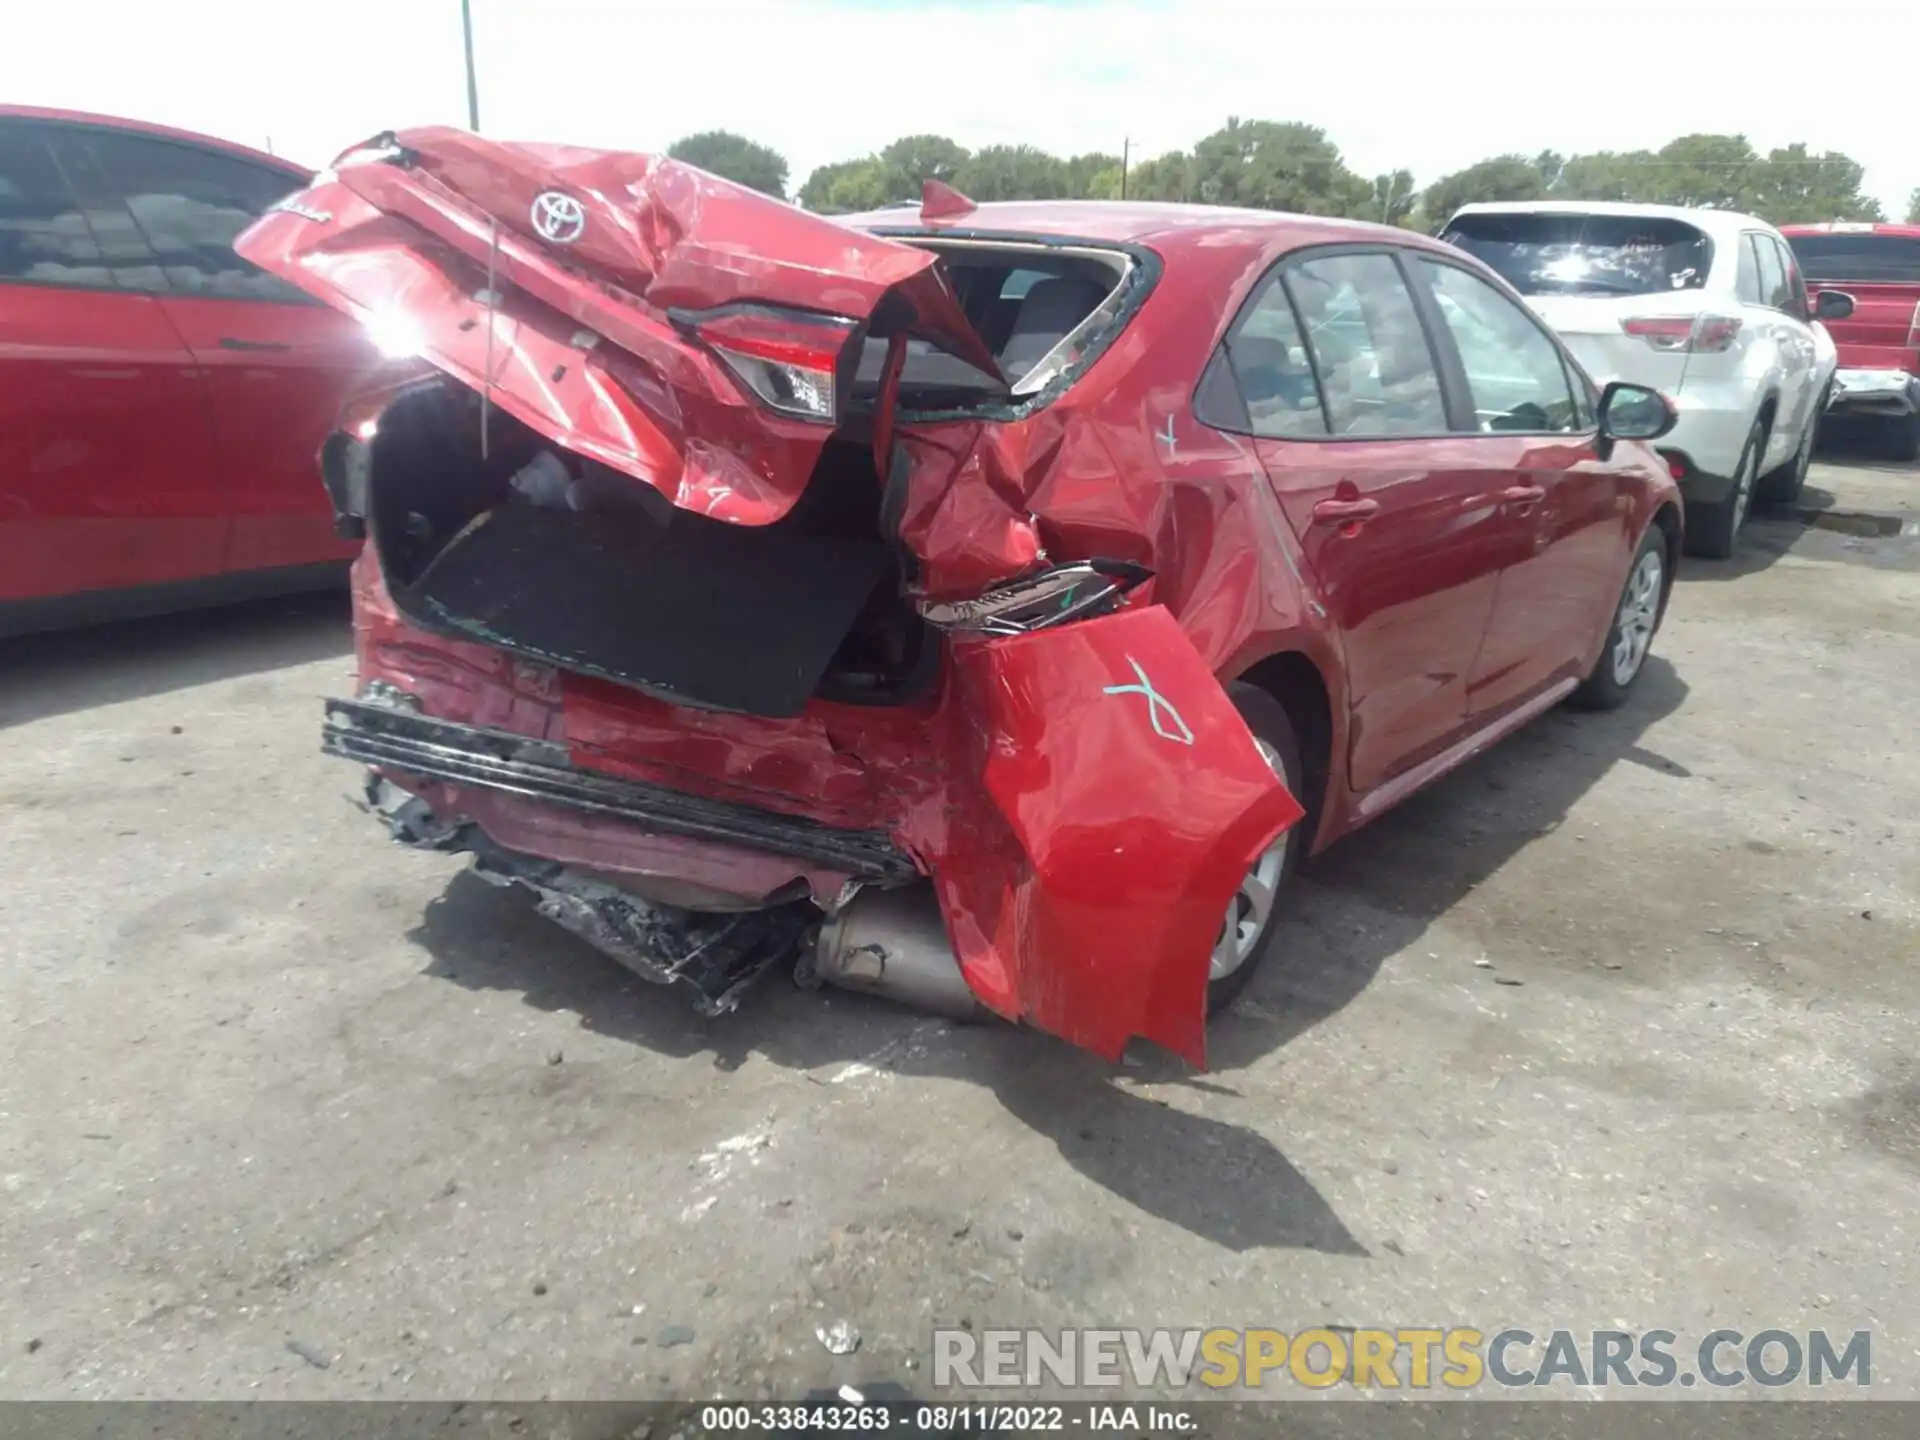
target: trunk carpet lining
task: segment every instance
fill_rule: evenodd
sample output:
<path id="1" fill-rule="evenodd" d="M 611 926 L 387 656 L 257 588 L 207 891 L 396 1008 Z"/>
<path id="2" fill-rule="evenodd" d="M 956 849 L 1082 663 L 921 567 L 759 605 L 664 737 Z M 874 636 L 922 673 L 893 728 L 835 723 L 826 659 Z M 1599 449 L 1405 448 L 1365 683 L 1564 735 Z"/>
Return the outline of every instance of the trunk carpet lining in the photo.
<path id="1" fill-rule="evenodd" d="M 579 511 L 511 504 L 484 513 L 449 544 L 397 601 L 458 634 L 646 691 L 676 703 L 774 717 L 792 717 L 804 707 L 891 560 L 882 542 L 816 536 L 782 528 L 737 526 L 678 511 L 665 521 L 640 508 Z"/>

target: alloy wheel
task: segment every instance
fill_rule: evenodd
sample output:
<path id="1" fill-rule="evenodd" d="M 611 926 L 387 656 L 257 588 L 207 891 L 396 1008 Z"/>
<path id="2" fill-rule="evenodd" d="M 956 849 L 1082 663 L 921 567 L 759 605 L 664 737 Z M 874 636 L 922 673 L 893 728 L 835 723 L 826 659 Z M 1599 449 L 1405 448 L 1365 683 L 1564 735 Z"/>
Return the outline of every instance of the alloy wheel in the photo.
<path id="1" fill-rule="evenodd" d="M 1210 960 L 1209 981 L 1217 981 L 1237 972 L 1251 958 L 1273 912 L 1295 826 L 1290 826 L 1250 865 L 1229 905 Z M 1254 737 L 1261 754 L 1277 777 L 1287 779 L 1278 752 L 1262 738 Z"/>
<path id="2" fill-rule="evenodd" d="M 1612 673 L 1615 684 L 1624 687 L 1632 682 L 1645 660 L 1657 622 L 1663 578 L 1663 559 L 1656 547 L 1642 554 L 1629 577 L 1616 618 L 1616 640 L 1612 653 Z"/>
<path id="3" fill-rule="evenodd" d="M 1748 446 L 1742 454 L 1732 499 L 1732 529 L 1736 536 L 1744 524 L 1750 507 L 1762 446 L 1761 433 L 1757 429 L 1749 438 Z"/>

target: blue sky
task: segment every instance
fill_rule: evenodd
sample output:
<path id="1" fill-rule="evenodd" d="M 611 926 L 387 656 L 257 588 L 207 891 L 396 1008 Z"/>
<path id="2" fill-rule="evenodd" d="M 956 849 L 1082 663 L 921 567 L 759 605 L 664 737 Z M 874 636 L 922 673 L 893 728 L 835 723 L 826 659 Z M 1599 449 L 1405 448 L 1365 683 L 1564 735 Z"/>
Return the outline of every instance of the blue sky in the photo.
<path id="1" fill-rule="evenodd" d="M 943 132 L 970 146 L 1027 141 L 1061 152 L 1116 150 L 1129 136 L 1139 157 L 1187 146 L 1231 115 L 1321 124 L 1363 173 L 1408 166 L 1421 182 L 1499 151 L 1638 149 L 1696 130 L 1745 132 L 1761 149 L 1795 140 L 1848 152 L 1868 166 L 1868 187 L 1893 211 L 1920 180 L 1920 124 L 1904 74 L 1920 50 L 1920 2 L 1896 0 L 1872 13 L 1874 52 L 1904 57 L 1875 85 L 1854 64 L 1824 65 L 1802 13 L 1735 0 L 1610 0 L 1601 8 L 1521 0 L 1339 0 L 937 0 L 474 0 L 483 130 L 504 136 L 648 149 L 706 127 L 738 129 L 783 151 L 798 183 L 813 165 L 865 152 L 904 132 Z M 419 123 L 465 123 L 458 0 L 330 0 L 314 5 L 252 0 L 106 0 L 83 8 L 42 2 L 13 7 L 0 60 L 0 97 L 156 119 L 273 148 L 316 165 L 374 131 Z"/>

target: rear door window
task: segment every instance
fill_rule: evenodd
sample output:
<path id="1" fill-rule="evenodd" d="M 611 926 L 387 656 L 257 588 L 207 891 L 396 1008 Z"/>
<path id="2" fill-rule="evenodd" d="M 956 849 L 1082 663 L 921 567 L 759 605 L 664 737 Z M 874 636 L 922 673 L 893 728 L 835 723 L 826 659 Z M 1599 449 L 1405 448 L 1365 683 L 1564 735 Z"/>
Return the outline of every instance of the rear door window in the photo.
<path id="1" fill-rule="evenodd" d="M 1226 341 L 1207 383 L 1230 385 L 1233 394 L 1217 407 L 1223 415 L 1238 409 L 1242 426 L 1255 435 L 1275 438 L 1327 436 L 1330 432 L 1300 325 L 1278 275 L 1269 277 Z"/>
<path id="2" fill-rule="evenodd" d="M 1427 280 L 1459 354 L 1471 394 L 1478 430 L 1487 432 L 1560 433 L 1580 429 L 1580 411 L 1558 347 L 1529 315 L 1482 279 L 1457 266 L 1423 258 L 1417 264 Z"/>
<path id="3" fill-rule="evenodd" d="M 124 202 L 107 179 L 88 143 L 88 132 L 78 127 L 62 126 L 51 129 L 48 141 L 59 167 L 79 197 L 102 260 L 119 289 L 158 295 L 170 289 L 163 270 Z"/>
<path id="4" fill-rule="evenodd" d="M 1920 237 L 1843 232 L 1791 236 L 1788 242 L 1808 280 L 1819 282 L 1847 281 L 1920 285 Z"/>
<path id="5" fill-rule="evenodd" d="M 1790 303 L 1790 290 L 1782 257 L 1769 236 L 1750 232 L 1747 239 L 1753 248 L 1757 263 L 1761 303 L 1772 308 L 1786 310 Z"/>
<path id="6" fill-rule="evenodd" d="M 1744 303 L 1758 305 L 1763 303 L 1760 285 L 1758 262 L 1752 234 L 1745 234 L 1742 239 L 1737 252 L 1736 295 Z"/>
<path id="7" fill-rule="evenodd" d="M 1289 263 L 1283 268 L 1284 283 L 1304 334 L 1305 348 L 1325 403 L 1328 428 L 1334 436 L 1413 436 L 1446 434 L 1448 426 L 1439 371 L 1412 296 L 1393 256 L 1383 253 L 1337 253 L 1314 256 Z"/>
<path id="8" fill-rule="evenodd" d="M 1778 254 L 1785 271 L 1788 296 L 1786 308 L 1789 313 L 1797 317 L 1805 317 L 1809 314 L 1808 293 L 1803 272 L 1790 247 L 1779 237 L 1769 236 L 1768 241 Z"/>
<path id="9" fill-rule="evenodd" d="M 140 237 L 153 252 L 168 289 L 183 296 L 310 303 L 302 292 L 240 258 L 233 250 L 234 239 L 273 204 L 302 186 L 297 177 L 247 160 L 155 137 L 99 129 L 85 135 L 84 145 L 99 168 L 100 182 L 126 208 Z"/>
<path id="10" fill-rule="evenodd" d="M 1704 287 L 1713 261 L 1713 243 L 1702 231 L 1673 218 L 1550 212 L 1492 212 L 1457 215 L 1440 237 L 1488 264 L 1521 294 L 1644 295 Z"/>
<path id="11" fill-rule="evenodd" d="M 80 203 L 55 158 L 42 126 L 0 123 L 0 281 L 85 288 L 115 288 L 115 282 Z"/>

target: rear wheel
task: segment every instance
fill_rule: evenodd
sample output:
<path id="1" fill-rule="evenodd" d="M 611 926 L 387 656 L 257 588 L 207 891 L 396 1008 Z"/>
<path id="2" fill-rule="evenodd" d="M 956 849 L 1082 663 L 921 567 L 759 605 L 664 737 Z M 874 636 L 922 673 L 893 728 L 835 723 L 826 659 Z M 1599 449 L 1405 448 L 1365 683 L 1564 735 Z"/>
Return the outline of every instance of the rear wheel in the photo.
<path id="1" fill-rule="evenodd" d="M 1649 527 L 1635 554 L 1607 638 L 1597 662 L 1571 698 L 1579 707 L 1596 710 L 1615 709 L 1625 703 L 1644 666 L 1659 621 L 1667 577 L 1668 550 L 1664 532 L 1657 525 Z"/>
<path id="2" fill-rule="evenodd" d="M 1686 530 L 1690 551 L 1706 558 L 1725 559 L 1733 555 L 1738 534 L 1746 520 L 1755 489 L 1757 468 L 1764 453 L 1767 436 L 1766 419 L 1761 417 L 1751 430 L 1736 466 L 1732 487 L 1726 499 L 1715 505 L 1702 504 L 1689 507 Z"/>
<path id="3" fill-rule="evenodd" d="M 1210 963 L 1207 1002 L 1208 1015 L 1216 1014 L 1241 993 L 1272 946 L 1285 889 L 1306 838 L 1307 818 L 1282 833 L 1250 866 L 1226 912 Z M 1228 693 L 1253 735 L 1261 753 L 1291 793 L 1305 805 L 1304 774 L 1297 736 L 1284 708 L 1268 692 L 1246 684 L 1230 685 Z"/>
<path id="4" fill-rule="evenodd" d="M 1888 450 L 1893 458 L 1902 462 L 1910 463 L 1920 459 L 1920 411 L 1892 422 L 1889 428 Z"/>

